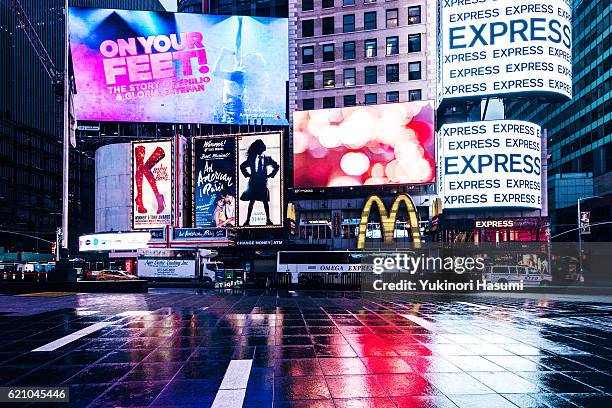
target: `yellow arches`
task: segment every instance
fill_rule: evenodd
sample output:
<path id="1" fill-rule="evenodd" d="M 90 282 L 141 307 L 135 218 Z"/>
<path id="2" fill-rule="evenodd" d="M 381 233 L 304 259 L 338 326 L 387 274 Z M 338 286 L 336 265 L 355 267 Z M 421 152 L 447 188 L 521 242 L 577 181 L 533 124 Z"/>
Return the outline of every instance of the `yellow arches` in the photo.
<path id="1" fill-rule="evenodd" d="M 363 208 L 360 221 L 357 242 L 357 249 L 364 249 L 365 247 L 367 225 L 370 216 L 372 205 L 376 204 L 380 213 L 383 242 L 386 244 L 392 244 L 394 239 L 394 234 L 395 224 L 400 204 L 404 203 L 406 206 L 411 230 L 412 240 L 415 246 L 420 245 L 421 241 L 421 237 L 419 227 L 418 213 L 413 201 L 407 194 L 402 194 L 397 196 L 392 205 L 390 213 L 388 214 L 384 203 L 380 197 L 374 195 L 368 198 Z"/>

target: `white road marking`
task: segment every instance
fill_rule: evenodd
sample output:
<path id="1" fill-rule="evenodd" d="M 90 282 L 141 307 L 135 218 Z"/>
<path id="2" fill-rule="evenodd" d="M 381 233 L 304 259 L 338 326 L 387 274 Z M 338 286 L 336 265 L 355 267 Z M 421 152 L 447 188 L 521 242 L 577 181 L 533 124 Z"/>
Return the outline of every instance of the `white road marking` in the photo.
<path id="1" fill-rule="evenodd" d="M 467 302 L 458 301 L 454 303 L 456 303 L 461 304 L 478 308 L 483 309 L 489 309 L 488 307 L 472 303 L 468 302 Z"/>
<path id="2" fill-rule="evenodd" d="M 401 316 L 411 321 L 428 330 L 433 332 L 437 331 L 436 327 L 430 322 L 422 318 L 413 315 L 407 314 L 402 314 Z"/>
<path id="3" fill-rule="evenodd" d="M 78 331 L 58 339 L 31 351 L 38 352 L 53 351 L 63 346 L 90 334 L 99 330 L 116 322 L 117 321 L 102 321 L 104 322 L 99 322 L 84 328 Z M 137 316 L 143 316 L 151 314 L 151 311 L 126 311 L 115 315 L 123 318 Z M 99 313 L 99 311 L 77 310 L 77 314 L 83 316 L 93 315 L 94 314 Z"/>
<path id="4" fill-rule="evenodd" d="M 38 352 L 53 351 L 63 346 L 81 338 L 101 329 L 113 323 L 109 321 L 104 321 L 89 326 L 69 335 L 63 337 L 47 344 L 31 351 Z"/>
<path id="5" fill-rule="evenodd" d="M 149 311 L 126 311 L 121 313 L 120 313 L 116 316 L 123 317 L 129 317 L 144 316 L 149 315 L 153 312 Z"/>
<path id="6" fill-rule="evenodd" d="M 99 313 L 99 311 L 93 310 L 77 310 L 76 314 L 79 316 L 90 316 Z"/>
<path id="7" fill-rule="evenodd" d="M 231 408 L 242 407 L 246 393 L 247 385 L 252 365 L 252 360 L 231 360 L 227 369 L 219 389 L 212 404 L 212 408 Z"/>

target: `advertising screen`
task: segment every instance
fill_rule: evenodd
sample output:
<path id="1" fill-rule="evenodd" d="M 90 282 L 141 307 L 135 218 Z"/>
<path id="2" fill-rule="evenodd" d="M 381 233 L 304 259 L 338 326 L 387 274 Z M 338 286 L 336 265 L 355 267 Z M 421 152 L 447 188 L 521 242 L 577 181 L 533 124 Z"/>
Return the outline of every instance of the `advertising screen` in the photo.
<path id="1" fill-rule="evenodd" d="M 79 252 L 90 251 L 109 251 L 113 250 L 117 251 L 126 250 L 130 250 L 142 248 L 146 248 L 152 237 L 150 232 L 128 232 L 124 233 L 118 233 L 98 234 L 84 235 L 79 237 Z"/>
<path id="2" fill-rule="evenodd" d="M 282 161 L 282 132 L 242 135 L 237 136 L 238 181 L 239 227 L 283 227 L 283 207 L 282 188 L 283 184 Z"/>
<path id="3" fill-rule="evenodd" d="M 173 145 L 171 140 L 158 140 L 154 141 L 132 142 L 132 217 L 133 229 L 149 229 L 162 227 L 172 224 L 173 196 L 174 191 L 172 179 L 173 175 Z"/>
<path id="4" fill-rule="evenodd" d="M 507 207 L 537 209 L 542 209 L 542 146 L 541 129 L 538 125 L 521 121 L 496 120 L 490 121 L 443 125 L 440 131 L 440 144 L 442 152 L 442 191 L 444 209 L 459 209 L 493 207 Z"/>
<path id="5" fill-rule="evenodd" d="M 499 95 L 517 93 L 546 93 L 558 99 L 572 99 L 572 45 L 571 2 L 567 0 L 483 0 L 458 1 L 446 0 L 442 2 L 440 25 L 442 46 L 440 61 L 442 72 L 442 81 L 439 98 L 465 98 L 489 95 Z"/>
<path id="6" fill-rule="evenodd" d="M 193 138 L 193 160 L 194 172 L 193 176 L 194 196 L 194 227 L 236 227 L 236 139 L 233 135 L 229 137 L 199 138 Z"/>
<path id="7" fill-rule="evenodd" d="M 104 9 L 70 8 L 70 41 L 77 91 L 74 97 L 77 120 L 146 122 L 247 124 L 247 122 L 274 125 L 286 125 L 285 83 L 288 79 L 288 38 L 287 19 L 258 17 L 212 15 Z"/>
<path id="8" fill-rule="evenodd" d="M 432 101 L 412 102 L 294 112 L 293 116 L 294 176 L 294 188 L 337 187 L 375 185 L 430 183 L 435 181 L 435 165 L 434 110 Z"/>

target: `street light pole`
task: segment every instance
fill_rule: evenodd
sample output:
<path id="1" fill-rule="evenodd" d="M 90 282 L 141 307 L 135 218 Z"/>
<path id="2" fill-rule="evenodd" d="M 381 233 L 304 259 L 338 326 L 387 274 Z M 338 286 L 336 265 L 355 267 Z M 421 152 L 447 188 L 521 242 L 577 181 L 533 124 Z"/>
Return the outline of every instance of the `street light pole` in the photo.
<path id="1" fill-rule="evenodd" d="M 70 84 L 69 73 L 69 21 L 68 23 L 69 15 L 68 0 L 64 0 L 64 29 L 65 33 L 64 48 L 64 88 L 63 103 L 64 113 L 63 124 L 63 152 L 62 169 L 63 173 L 62 204 L 62 231 L 61 248 L 66 249 L 68 248 L 68 223 L 69 201 L 69 153 L 70 134 L 69 103 Z M 60 248 L 57 248 L 59 254 Z"/>

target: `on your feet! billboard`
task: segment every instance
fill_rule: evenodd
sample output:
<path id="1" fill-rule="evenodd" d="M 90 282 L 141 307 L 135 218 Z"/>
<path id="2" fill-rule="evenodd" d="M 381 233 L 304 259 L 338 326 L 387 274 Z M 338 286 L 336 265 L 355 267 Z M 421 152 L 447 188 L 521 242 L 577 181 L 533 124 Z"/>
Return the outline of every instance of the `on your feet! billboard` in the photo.
<path id="1" fill-rule="evenodd" d="M 71 50 L 77 89 L 74 99 L 77 120 L 142 122 L 246 124 L 254 122 L 272 125 L 286 125 L 285 83 L 288 79 L 288 38 L 287 19 L 279 18 L 211 15 L 142 11 L 82 8 L 69 8 Z"/>
<path id="2" fill-rule="evenodd" d="M 164 227 L 173 224 L 173 214 L 175 185 L 174 187 L 173 142 L 169 139 L 156 140 L 137 142 L 132 143 L 132 229 L 148 229 Z"/>

